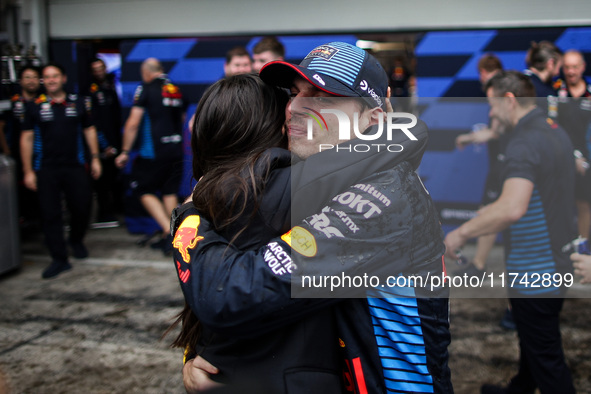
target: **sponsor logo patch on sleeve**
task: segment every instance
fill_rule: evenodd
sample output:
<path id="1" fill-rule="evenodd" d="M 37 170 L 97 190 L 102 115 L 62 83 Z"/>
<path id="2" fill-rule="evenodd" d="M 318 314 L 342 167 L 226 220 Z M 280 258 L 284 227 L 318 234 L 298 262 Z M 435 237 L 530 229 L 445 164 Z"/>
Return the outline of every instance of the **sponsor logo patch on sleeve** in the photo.
<path id="1" fill-rule="evenodd" d="M 137 87 L 135 91 L 133 101 L 134 105 L 136 104 L 139 99 L 141 94 L 143 90 L 143 86 L 141 85 Z"/>
<path id="2" fill-rule="evenodd" d="M 190 263 L 190 257 L 189 249 L 194 249 L 199 241 L 203 239 L 203 236 L 198 236 L 198 228 L 200 224 L 200 217 L 197 215 L 191 215 L 184 219 L 176 232 L 173 241 L 173 247 L 178 250 L 182 258 L 185 263 Z"/>
<path id="3" fill-rule="evenodd" d="M 267 245 L 267 249 L 264 254 L 264 259 L 268 266 L 272 271 L 275 275 L 281 276 L 289 273 L 290 275 L 295 267 L 290 256 L 278 242 L 272 242 Z"/>
<path id="4" fill-rule="evenodd" d="M 312 257 L 316 255 L 317 251 L 317 246 L 316 241 L 313 235 L 307 230 L 299 226 L 296 226 L 287 233 L 280 238 L 284 241 L 295 251 L 306 257 Z"/>

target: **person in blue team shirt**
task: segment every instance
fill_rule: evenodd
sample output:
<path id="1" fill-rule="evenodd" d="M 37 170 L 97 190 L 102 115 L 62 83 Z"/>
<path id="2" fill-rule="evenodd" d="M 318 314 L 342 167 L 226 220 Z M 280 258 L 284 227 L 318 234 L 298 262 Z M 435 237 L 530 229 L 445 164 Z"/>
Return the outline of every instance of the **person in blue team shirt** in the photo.
<path id="1" fill-rule="evenodd" d="M 509 278 L 518 277 L 509 290 L 514 319 L 520 340 L 520 370 L 506 388 L 489 385 L 482 386 L 482 393 L 532 393 L 538 387 L 542 394 L 559 393 L 574 393 L 573 381 L 563 355 L 559 322 L 565 288 L 556 282 L 542 279 L 562 277 L 571 273 L 572 267 L 568 254 L 562 250 L 576 235 L 573 219 L 575 162 L 572 157 L 573 148 L 567 134 L 536 105 L 534 86 L 528 77 L 515 71 L 497 73 L 485 86 L 491 109 L 489 115 L 508 127 L 509 137 L 501 170 L 503 185 L 499 199 L 481 211 L 478 215 L 447 235 L 445 239 L 446 253 L 450 258 L 457 258 L 456 253 L 470 238 L 505 230 L 506 249 L 506 269 Z"/>

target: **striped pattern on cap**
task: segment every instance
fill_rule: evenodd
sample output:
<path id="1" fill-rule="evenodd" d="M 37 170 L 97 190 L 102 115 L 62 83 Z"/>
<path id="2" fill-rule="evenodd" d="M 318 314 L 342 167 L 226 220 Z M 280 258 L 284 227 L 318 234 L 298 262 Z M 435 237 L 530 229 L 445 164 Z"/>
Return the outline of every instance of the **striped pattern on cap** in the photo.
<path id="1" fill-rule="evenodd" d="M 336 50 L 331 56 L 316 56 L 314 50 L 308 54 L 301 65 L 307 62 L 308 59 L 312 59 L 306 67 L 309 70 L 320 72 L 326 75 L 336 79 L 347 85 L 351 88 L 354 88 L 355 83 L 367 54 L 364 50 L 352 45 L 341 42 L 332 42 L 321 46 Z"/>

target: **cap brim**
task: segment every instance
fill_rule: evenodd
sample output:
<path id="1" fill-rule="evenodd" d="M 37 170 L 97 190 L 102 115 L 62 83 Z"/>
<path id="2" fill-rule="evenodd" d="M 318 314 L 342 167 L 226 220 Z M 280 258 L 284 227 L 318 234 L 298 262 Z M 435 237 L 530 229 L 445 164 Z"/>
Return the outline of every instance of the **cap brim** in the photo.
<path id="1" fill-rule="evenodd" d="M 273 61 L 264 65 L 259 74 L 261 79 L 266 83 L 272 85 L 290 89 L 296 77 L 301 77 L 320 90 L 333 95 L 348 97 L 359 97 L 359 94 L 337 80 L 322 73 L 283 61 Z M 324 83 L 324 85 L 313 77 L 318 75 Z"/>

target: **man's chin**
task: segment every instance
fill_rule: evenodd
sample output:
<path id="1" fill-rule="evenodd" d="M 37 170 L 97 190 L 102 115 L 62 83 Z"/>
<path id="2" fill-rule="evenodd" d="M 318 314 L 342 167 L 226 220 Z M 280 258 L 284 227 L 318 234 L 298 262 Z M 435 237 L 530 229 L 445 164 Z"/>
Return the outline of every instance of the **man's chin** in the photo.
<path id="1" fill-rule="evenodd" d="M 290 152 L 301 159 L 306 159 L 312 155 L 318 152 L 318 147 L 310 144 L 299 144 L 296 142 L 295 144 L 290 141 L 288 149 L 289 147 Z"/>

